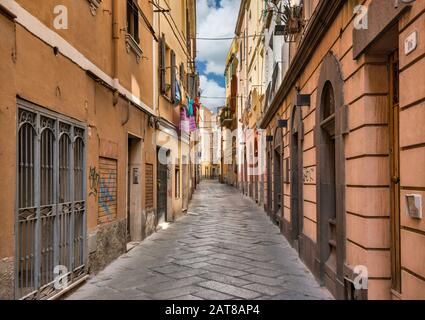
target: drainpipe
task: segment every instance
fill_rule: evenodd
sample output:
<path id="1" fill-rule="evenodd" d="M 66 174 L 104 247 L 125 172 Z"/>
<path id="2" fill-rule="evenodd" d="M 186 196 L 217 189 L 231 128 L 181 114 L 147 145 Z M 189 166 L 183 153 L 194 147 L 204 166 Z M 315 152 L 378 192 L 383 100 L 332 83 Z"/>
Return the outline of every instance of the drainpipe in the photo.
<path id="1" fill-rule="evenodd" d="M 112 0 L 112 21 L 113 43 L 113 64 L 112 68 L 113 74 L 113 78 L 116 86 L 118 85 L 119 79 L 118 81 L 119 73 L 119 46 L 120 32 L 118 20 L 119 14 L 118 16 L 119 8 L 119 0 Z M 114 94 L 114 106 L 118 103 L 119 94 L 117 90 Z"/>

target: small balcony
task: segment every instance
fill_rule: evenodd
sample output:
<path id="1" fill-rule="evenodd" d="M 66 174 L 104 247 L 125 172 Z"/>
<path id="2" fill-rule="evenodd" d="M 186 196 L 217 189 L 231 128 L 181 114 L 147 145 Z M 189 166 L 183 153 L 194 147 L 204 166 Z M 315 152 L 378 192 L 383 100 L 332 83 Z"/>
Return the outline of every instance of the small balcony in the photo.
<path id="1" fill-rule="evenodd" d="M 220 114 L 220 125 L 223 127 L 227 128 L 231 128 L 233 121 L 233 114 L 230 109 L 229 107 L 224 107 L 226 108 L 223 108 Z"/>

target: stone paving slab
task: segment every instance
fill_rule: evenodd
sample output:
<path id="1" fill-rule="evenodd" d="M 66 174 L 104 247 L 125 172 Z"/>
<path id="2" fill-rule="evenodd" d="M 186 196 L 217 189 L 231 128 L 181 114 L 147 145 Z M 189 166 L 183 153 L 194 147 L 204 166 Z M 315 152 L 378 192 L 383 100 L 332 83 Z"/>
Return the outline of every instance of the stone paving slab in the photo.
<path id="1" fill-rule="evenodd" d="M 228 294 L 245 299 L 253 299 L 259 296 L 260 296 L 260 294 L 254 291 L 249 290 L 242 287 L 239 287 L 219 282 L 215 281 L 206 281 L 208 282 L 204 282 L 200 283 L 200 286 L 213 290 Z"/>
<path id="2" fill-rule="evenodd" d="M 157 232 L 130 251 L 116 260 L 70 295 L 67 299 L 122 300 L 141 300 L 164 299 L 195 300 L 201 299 L 210 300 L 254 299 L 265 300 L 308 300 L 333 299 L 328 291 L 319 285 L 309 271 L 300 260 L 297 253 L 280 233 L 279 229 L 268 218 L 264 211 L 249 199 L 243 196 L 234 188 L 210 181 L 201 183 L 191 202 L 187 215 L 170 225 L 168 229 Z"/>

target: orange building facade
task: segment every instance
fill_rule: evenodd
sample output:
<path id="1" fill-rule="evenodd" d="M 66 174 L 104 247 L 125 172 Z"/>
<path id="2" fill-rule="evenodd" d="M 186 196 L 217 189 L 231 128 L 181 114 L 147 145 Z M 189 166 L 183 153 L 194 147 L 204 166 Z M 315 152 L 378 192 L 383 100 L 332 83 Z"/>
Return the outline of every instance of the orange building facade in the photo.
<path id="1" fill-rule="evenodd" d="M 337 299 L 425 299 L 425 233 L 423 216 L 425 177 L 425 133 L 423 129 L 425 118 L 424 98 L 425 87 L 418 77 L 425 65 L 423 40 L 425 36 L 425 3 L 421 1 L 391 1 L 379 0 L 357 1 L 307 1 L 303 3 L 296 30 L 285 30 L 284 35 L 290 44 L 289 67 L 275 96 L 263 112 L 260 127 L 267 130 L 267 160 L 266 207 L 270 216 L 279 223 L 282 231 L 317 278 Z"/>
<path id="2" fill-rule="evenodd" d="M 161 146 L 157 138 L 157 130 L 160 122 L 159 109 L 164 107 L 160 95 L 160 42 L 159 25 L 165 21 L 148 0 L 85 0 L 43 1 L 43 5 L 36 1 L 26 0 L 0 0 L 0 83 L 0 170 L 1 174 L 0 217 L 0 299 L 37 299 L 54 298 L 86 279 L 89 273 L 96 273 L 126 251 L 128 244 L 140 242 L 155 231 L 158 225 L 157 148 Z M 193 189 L 190 169 L 189 165 L 181 167 L 185 180 L 179 180 L 173 185 L 187 187 L 176 209 L 176 216 L 182 213 L 182 199 L 187 202 Z M 173 9 L 173 15 L 180 17 L 179 28 L 193 34 L 194 27 L 186 29 L 186 22 L 195 20 L 195 4 L 188 0 L 187 11 Z M 66 278 L 67 286 L 56 285 L 58 274 Z M 189 51 L 189 58 L 181 58 L 185 63 L 194 59 Z M 179 119 L 173 117 L 172 122 L 178 127 Z"/>

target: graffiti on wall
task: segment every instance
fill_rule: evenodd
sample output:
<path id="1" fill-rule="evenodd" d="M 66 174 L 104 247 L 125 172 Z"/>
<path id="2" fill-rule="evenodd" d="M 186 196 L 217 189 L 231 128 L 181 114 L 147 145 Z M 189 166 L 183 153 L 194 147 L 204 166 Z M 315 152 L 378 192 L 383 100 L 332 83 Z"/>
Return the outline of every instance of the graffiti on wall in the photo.
<path id="1" fill-rule="evenodd" d="M 92 195 L 96 197 L 98 193 L 99 182 L 100 178 L 99 174 L 97 171 L 96 167 L 90 167 L 89 180 L 89 186 L 90 190 L 89 195 L 90 197 Z"/>

